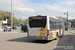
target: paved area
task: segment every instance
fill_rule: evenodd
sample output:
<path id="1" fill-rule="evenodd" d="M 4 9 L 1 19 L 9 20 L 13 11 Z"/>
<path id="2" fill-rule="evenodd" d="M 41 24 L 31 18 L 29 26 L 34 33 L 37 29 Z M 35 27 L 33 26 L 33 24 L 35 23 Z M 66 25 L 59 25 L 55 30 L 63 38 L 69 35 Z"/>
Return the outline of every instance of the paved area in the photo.
<path id="1" fill-rule="evenodd" d="M 75 50 L 75 34 L 69 33 L 69 30 L 68 33 L 66 30 L 65 32 L 65 36 L 62 37 L 62 39 L 61 37 L 57 43 L 57 44 L 55 49 L 52 50 Z"/>
<path id="2" fill-rule="evenodd" d="M 12 30 L 12 33 L 25 33 L 27 32 L 22 32 L 20 28 L 16 30 Z M 11 31 L 7 31 L 7 32 L 6 31 L 4 32 L 3 29 L 0 31 L 2 33 L 7 33 L 11 33 Z"/>
<path id="3" fill-rule="evenodd" d="M 70 29 L 72 30 L 68 30 L 69 33 L 71 33 L 75 34 L 75 28 Z"/>
<path id="4" fill-rule="evenodd" d="M 74 38 L 75 38 L 75 34 L 69 33 L 69 32 L 65 31 L 65 33 L 63 37 L 59 38 L 57 40 L 51 40 L 51 41 L 42 41 L 42 40 L 31 40 L 27 38 L 27 33 L 26 32 L 25 33 L 20 31 L 20 30 L 18 30 L 19 32 L 18 33 L 3 33 L 3 32 L 0 32 L 0 50 L 66 50 L 66 49 L 69 50 L 69 49 L 72 50 L 72 49 L 75 50 L 74 46 L 75 46 L 75 39 Z M 69 46 L 69 48 L 66 47 L 66 46 Z M 57 47 L 57 46 L 59 46 Z M 60 46 L 60 47 L 59 47 Z M 64 47 L 63 46 L 64 46 Z M 63 47 L 63 48 L 62 47 Z"/>

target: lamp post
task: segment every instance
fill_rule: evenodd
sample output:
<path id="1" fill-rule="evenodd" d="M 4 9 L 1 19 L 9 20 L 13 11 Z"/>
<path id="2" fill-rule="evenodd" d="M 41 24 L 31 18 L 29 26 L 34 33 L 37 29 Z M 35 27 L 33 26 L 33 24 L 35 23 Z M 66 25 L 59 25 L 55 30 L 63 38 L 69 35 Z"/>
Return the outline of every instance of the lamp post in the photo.
<path id="1" fill-rule="evenodd" d="M 12 32 L 13 20 L 13 13 L 12 4 L 12 0 L 11 1 L 11 32 Z"/>
<path id="2" fill-rule="evenodd" d="M 66 14 L 67 18 L 67 31 L 68 29 L 68 10 L 67 13 L 63 13 Z"/>

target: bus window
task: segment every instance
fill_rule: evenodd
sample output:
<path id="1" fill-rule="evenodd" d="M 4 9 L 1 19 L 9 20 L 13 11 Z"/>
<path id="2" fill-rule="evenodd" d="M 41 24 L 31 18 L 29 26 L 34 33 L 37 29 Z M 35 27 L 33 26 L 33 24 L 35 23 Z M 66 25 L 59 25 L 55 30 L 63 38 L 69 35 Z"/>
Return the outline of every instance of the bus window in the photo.
<path id="1" fill-rule="evenodd" d="M 29 20 L 29 24 L 30 28 L 35 27 L 45 27 L 46 25 L 46 16 L 44 19 L 44 17 L 41 19 L 37 19 L 37 18 Z"/>

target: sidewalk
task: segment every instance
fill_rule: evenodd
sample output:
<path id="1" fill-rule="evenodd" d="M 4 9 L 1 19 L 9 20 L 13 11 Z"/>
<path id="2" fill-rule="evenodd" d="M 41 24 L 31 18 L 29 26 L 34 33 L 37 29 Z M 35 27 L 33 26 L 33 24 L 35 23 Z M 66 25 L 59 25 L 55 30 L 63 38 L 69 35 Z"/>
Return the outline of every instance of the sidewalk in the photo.
<path id="1" fill-rule="evenodd" d="M 68 32 L 73 33 L 75 34 L 75 28 L 70 29 L 72 30 L 68 30 Z"/>
<path id="2" fill-rule="evenodd" d="M 0 32 L 4 30 L 0 28 Z"/>
<path id="3" fill-rule="evenodd" d="M 11 31 L 7 31 L 7 32 L 5 30 L 5 32 L 2 30 L 4 29 L 0 30 L 0 33 L 14 33 L 18 33 L 18 31 L 16 30 L 12 30 L 12 32 Z"/>
<path id="4" fill-rule="evenodd" d="M 28 32 L 23 32 L 19 29 L 15 30 L 12 30 L 12 32 L 10 31 L 5 32 L 7 31 L 4 32 L 2 29 L 0 32 L 1 33 L 26 33 Z"/>

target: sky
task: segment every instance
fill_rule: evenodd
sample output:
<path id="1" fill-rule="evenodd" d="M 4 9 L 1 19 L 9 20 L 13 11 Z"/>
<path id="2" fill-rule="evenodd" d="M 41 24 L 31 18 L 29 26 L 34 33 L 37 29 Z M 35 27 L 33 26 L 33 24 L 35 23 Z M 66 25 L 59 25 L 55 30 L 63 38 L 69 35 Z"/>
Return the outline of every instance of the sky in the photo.
<path id="1" fill-rule="evenodd" d="M 40 15 L 54 16 L 59 17 L 67 17 L 66 14 L 63 13 L 67 13 L 68 10 L 68 13 L 69 19 L 75 19 L 75 0 L 12 0 L 13 6 L 13 12 L 15 17 L 19 19 L 20 19 L 20 18 L 24 20 L 25 19 L 26 19 L 31 16 Z M 0 10 L 6 11 L 10 12 L 11 10 L 11 0 L 0 0 Z"/>

